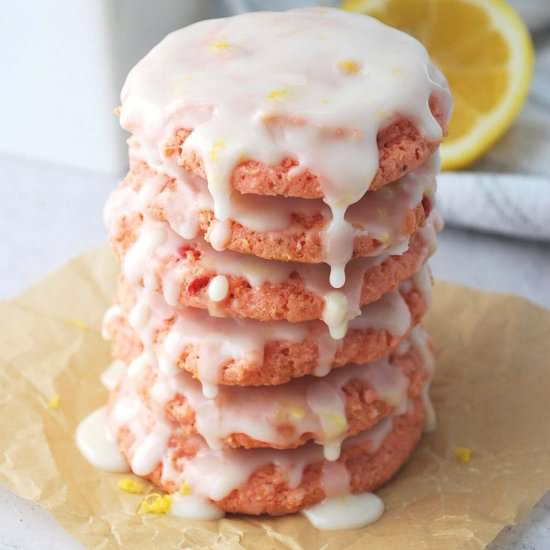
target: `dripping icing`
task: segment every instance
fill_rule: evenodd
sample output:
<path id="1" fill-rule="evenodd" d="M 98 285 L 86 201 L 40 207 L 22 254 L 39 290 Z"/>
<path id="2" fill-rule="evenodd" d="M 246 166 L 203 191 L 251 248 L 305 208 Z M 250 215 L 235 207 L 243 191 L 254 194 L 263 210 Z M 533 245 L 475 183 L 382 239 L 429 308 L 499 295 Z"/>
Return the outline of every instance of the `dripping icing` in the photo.
<path id="1" fill-rule="evenodd" d="M 170 34 L 145 57 L 129 74 L 122 91 L 121 124 L 132 133 L 140 155 L 154 168 L 166 164 L 163 149 L 177 129 L 193 128 L 182 146 L 183 155 L 196 154 L 202 162 L 216 217 L 221 223 L 232 217 L 235 206 L 231 191 L 230 180 L 233 169 L 243 158 L 252 158 L 269 165 L 278 164 L 291 150 L 299 163 L 299 170 L 309 169 L 321 175 L 322 191 L 332 214 L 327 243 L 339 232 L 349 231 L 349 223 L 342 222 L 345 211 L 364 196 L 378 168 L 377 133 L 398 113 L 412 121 L 428 141 L 440 140 L 442 132 L 429 107 L 429 97 L 438 96 L 446 119 L 450 111 L 450 97 L 443 75 L 430 63 L 426 50 L 414 39 L 374 20 L 331 9 L 322 15 L 314 8 L 275 13 L 251 13 L 221 20 L 203 21 Z M 328 256 L 333 267 L 331 281 L 337 287 L 343 284 L 343 265 L 352 257 L 347 247 L 343 250 L 330 250 Z M 333 70 L 341 61 L 341 44 L 353 44 L 350 55 L 362 69 L 353 75 Z M 207 34 L 233 46 L 223 56 L 209 48 L 203 39 Z M 319 38 L 319 28 L 325 29 L 323 39 Z M 399 71 L 395 71 L 395 59 L 399 59 Z M 288 85 L 288 74 L 296 75 Z"/>

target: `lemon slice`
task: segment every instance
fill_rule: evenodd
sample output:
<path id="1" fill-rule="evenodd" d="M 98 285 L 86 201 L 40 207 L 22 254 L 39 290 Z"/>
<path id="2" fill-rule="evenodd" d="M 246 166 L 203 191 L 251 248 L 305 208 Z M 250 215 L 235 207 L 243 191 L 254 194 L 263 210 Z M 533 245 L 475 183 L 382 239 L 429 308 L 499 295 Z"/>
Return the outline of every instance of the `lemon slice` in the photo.
<path id="1" fill-rule="evenodd" d="M 466 166 L 484 154 L 508 129 L 521 109 L 528 92 L 533 70 L 533 49 L 529 34 L 522 20 L 504 0 L 345 0 L 341 6 L 345 9 L 361 12 L 375 17 L 385 23 L 413 35 L 425 45 L 434 61 L 447 77 L 454 97 L 454 111 L 450 122 L 448 135 L 441 147 L 442 165 L 444 169 L 456 169 Z"/>

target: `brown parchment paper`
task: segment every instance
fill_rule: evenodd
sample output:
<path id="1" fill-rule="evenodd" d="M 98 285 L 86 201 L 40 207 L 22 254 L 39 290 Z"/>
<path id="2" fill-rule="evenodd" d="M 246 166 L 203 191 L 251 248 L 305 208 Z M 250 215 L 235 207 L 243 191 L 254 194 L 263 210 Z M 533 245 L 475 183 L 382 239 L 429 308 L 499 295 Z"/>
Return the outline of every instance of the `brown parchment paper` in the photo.
<path id="1" fill-rule="evenodd" d="M 231 549 L 380 549 L 422 549 L 481 548 L 491 541 L 504 525 L 519 521 L 550 486 L 550 313 L 516 297 L 483 293 L 450 284 L 436 284 L 433 307 L 426 323 L 434 338 L 437 357 L 437 372 L 431 393 L 439 416 L 438 430 L 426 436 L 417 452 L 396 479 L 379 492 L 387 507 L 382 520 L 362 530 L 319 532 L 299 515 L 275 519 L 228 518 L 215 522 L 193 522 L 165 516 L 141 516 L 134 513 L 142 497 L 121 492 L 115 485 L 120 476 L 97 471 L 86 463 L 74 445 L 73 434 L 79 420 L 105 401 L 106 394 L 97 377 L 109 362 L 109 348 L 98 333 L 102 314 L 112 298 L 117 266 L 106 248 L 76 259 L 12 301 L 0 305 L 0 482 L 17 494 L 37 502 L 50 511 L 65 528 L 89 548 L 161 549 L 186 548 Z M 459 463 L 452 452 L 458 445 L 475 450 L 469 465 Z M 59 409 L 48 408 L 49 399 L 56 393 L 61 397 Z"/>

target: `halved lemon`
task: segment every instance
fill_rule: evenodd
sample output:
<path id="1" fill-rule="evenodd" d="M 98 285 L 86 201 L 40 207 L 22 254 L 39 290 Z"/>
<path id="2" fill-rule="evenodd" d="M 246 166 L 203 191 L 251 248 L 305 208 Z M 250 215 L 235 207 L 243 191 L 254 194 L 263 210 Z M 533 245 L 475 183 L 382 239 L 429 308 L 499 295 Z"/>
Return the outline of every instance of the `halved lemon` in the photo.
<path id="1" fill-rule="evenodd" d="M 522 107 L 528 92 L 533 70 L 533 48 L 529 33 L 520 17 L 504 0 L 344 0 L 342 7 L 347 10 L 356 11 L 373 16 L 385 23 L 413 35 L 425 45 L 434 61 L 447 77 L 454 97 L 454 111 L 449 127 L 449 134 L 440 147 L 443 169 L 457 169 L 472 163 L 487 151 L 509 128 Z"/>

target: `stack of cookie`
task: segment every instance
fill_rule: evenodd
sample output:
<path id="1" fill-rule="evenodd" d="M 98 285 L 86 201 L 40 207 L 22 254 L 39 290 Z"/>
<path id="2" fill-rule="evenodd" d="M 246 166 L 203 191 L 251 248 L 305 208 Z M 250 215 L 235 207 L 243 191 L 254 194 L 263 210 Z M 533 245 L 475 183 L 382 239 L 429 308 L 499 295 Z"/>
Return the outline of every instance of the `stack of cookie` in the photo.
<path id="1" fill-rule="evenodd" d="M 365 499 L 400 468 L 417 444 L 430 409 L 427 393 L 432 370 L 430 343 L 418 324 L 430 305 L 431 277 L 426 262 L 434 250 L 438 224 L 433 208 L 438 145 L 445 131 L 451 102 L 445 82 L 416 40 L 366 17 L 327 9 L 314 8 L 280 13 L 257 13 L 199 23 L 168 36 L 131 71 L 122 93 L 121 123 L 129 132 L 130 172 L 107 202 L 106 219 L 112 244 L 122 264 L 117 301 L 105 317 L 105 333 L 113 339 L 113 356 L 126 367 L 111 396 L 107 416 L 131 470 L 174 495 L 171 507 L 186 516 L 209 518 L 224 512 L 279 515 L 307 508 L 320 526 L 348 525 L 355 513 L 376 515 Z M 330 507 L 334 497 L 352 493 L 342 514 Z M 330 524 L 323 523 L 323 505 L 329 512 Z"/>

